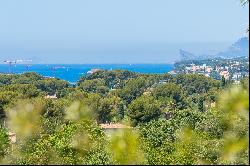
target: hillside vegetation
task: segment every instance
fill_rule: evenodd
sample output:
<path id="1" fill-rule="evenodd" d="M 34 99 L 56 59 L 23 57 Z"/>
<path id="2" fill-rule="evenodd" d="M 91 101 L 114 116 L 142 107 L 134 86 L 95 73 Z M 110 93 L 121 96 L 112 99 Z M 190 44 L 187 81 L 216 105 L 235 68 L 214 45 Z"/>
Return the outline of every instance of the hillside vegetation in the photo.
<path id="1" fill-rule="evenodd" d="M 35 73 L 27 73 L 19 75 L 0 75 L 0 112 L 1 118 L 0 139 L 0 159 L 2 164 L 248 164 L 249 126 L 249 94 L 248 77 L 243 78 L 240 84 L 235 85 L 224 80 L 217 80 L 196 74 L 178 74 L 174 76 L 167 74 L 141 74 L 120 70 L 114 71 L 99 71 L 81 78 L 75 86 L 71 86 L 68 82 L 53 78 L 45 78 Z M 99 125 L 105 123 L 121 123 L 131 127 L 127 129 L 114 131 L 110 136 Z M 15 132 L 17 140 L 14 144 L 8 138 L 9 132 Z M 53 95 L 58 97 L 54 99 L 47 97 Z"/>

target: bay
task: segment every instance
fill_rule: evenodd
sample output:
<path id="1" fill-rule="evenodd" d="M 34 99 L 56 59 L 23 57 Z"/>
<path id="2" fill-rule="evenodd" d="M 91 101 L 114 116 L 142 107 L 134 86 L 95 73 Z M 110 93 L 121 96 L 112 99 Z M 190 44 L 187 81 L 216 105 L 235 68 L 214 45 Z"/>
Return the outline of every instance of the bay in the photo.
<path id="1" fill-rule="evenodd" d="M 173 64 L 36 64 L 30 65 L 18 64 L 14 64 L 10 66 L 7 64 L 0 64 L 0 73 L 10 73 L 21 74 L 27 72 L 35 72 L 47 77 L 54 77 L 65 80 L 71 83 L 71 84 L 75 84 L 80 78 L 81 77 L 87 75 L 87 72 L 93 69 L 116 70 L 126 70 L 134 72 L 142 73 L 159 74 L 163 74 L 173 70 L 174 66 Z"/>

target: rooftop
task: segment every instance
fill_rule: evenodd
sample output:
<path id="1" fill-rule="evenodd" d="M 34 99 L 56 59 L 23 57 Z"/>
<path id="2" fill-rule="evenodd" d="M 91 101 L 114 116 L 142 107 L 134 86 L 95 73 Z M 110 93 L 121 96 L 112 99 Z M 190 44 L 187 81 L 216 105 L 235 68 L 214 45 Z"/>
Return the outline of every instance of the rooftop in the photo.
<path id="1" fill-rule="evenodd" d="M 119 129 L 130 128 L 132 127 L 121 124 L 118 123 L 114 124 L 110 123 L 112 124 L 100 124 L 101 128 L 106 129 Z"/>
<path id="2" fill-rule="evenodd" d="M 46 99 L 57 99 L 57 98 L 56 94 L 52 95 L 53 96 L 49 95 L 45 96 Z"/>

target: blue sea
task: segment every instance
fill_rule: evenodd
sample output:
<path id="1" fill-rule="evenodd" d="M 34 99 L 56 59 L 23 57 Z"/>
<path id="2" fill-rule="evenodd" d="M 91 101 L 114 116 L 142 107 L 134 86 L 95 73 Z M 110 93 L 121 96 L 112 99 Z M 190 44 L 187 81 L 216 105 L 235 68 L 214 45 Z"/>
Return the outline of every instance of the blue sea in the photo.
<path id="1" fill-rule="evenodd" d="M 173 70 L 174 65 L 172 64 L 34 64 L 29 66 L 21 64 L 12 65 L 11 67 L 7 64 L 0 64 L 0 73 L 12 73 L 19 74 L 27 72 L 36 72 L 44 76 L 50 77 L 54 77 L 62 79 L 74 84 L 79 80 L 81 76 L 83 76 L 87 75 L 87 72 L 95 68 L 109 70 L 114 70 L 118 69 L 123 70 L 127 70 L 140 73 L 150 73 L 161 74 L 166 73 L 172 70 Z"/>

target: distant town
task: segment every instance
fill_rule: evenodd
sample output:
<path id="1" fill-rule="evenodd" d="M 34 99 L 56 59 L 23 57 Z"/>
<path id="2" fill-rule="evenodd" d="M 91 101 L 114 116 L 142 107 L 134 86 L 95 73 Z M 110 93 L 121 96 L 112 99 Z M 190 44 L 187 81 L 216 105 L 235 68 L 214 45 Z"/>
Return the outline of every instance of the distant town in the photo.
<path id="1" fill-rule="evenodd" d="M 211 77 L 218 80 L 222 78 L 223 77 L 227 80 L 233 81 L 233 82 L 237 83 L 243 78 L 247 76 L 249 76 L 249 57 L 240 57 L 236 58 L 228 59 L 218 58 L 203 60 L 190 60 L 182 61 L 175 63 L 174 70 L 169 73 L 172 74 L 186 74 L 190 73 L 197 74 L 202 74 L 208 77 Z"/>

